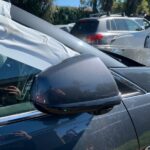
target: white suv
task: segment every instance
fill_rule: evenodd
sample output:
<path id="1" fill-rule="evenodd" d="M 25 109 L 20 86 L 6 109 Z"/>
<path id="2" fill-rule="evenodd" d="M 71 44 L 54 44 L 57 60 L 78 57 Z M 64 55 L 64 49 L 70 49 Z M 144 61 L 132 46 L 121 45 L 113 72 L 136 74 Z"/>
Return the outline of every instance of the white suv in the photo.
<path id="1" fill-rule="evenodd" d="M 122 35 L 127 33 L 131 33 L 138 32 L 143 30 L 141 26 L 136 22 L 130 18 L 129 17 L 117 16 L 104 16 L 100 17 L 94 17 L 81 19 L 77 22 L 76 23 L 74 27 L 72 28 L 71 33 L 72 34 L 77 37 L 95 46 L 110 44 L 112 40 L 115 36 Z"/>

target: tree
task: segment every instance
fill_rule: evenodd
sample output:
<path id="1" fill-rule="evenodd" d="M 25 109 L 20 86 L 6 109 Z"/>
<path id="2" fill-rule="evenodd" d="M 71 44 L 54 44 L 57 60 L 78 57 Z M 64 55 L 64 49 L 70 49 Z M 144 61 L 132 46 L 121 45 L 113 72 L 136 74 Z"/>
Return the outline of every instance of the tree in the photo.
<path id="1" fill-rule="evenodd" d="M 113 4 L 113 0 L 80 0 L 82 6 L 86 7 L 87 6 L 91 6 L 93 9 L 93 13 L 96 13 L 101 11 L 102 10 L 108 12 L 110 12 Z"/>
<path id="2" fill-rule="evenodd" d="M 21 8 L 24 9 L 29 12 L 38 16 L 42 17 L 46 12 L 51 5 L 52 7 L 53 1 L 54 0 L 11 0 L 11 2 L 15 5 L 16 5 Z"/>
<path id="3" fill-rule="evenodd" d="M 102 9 L 107 12 L 110 12 L 112 8 L 113 4 L 113 0 L 101 0 L 102 5 Z"/>
<path id="4" fill-rule="evenodd" d="M 127 0 L 126 3 L 125 12 L 127 16 L 131 16 L 131 15 L 136 13 L 136 10 L 138 6 L 141 1 L 142 0 Z"/>
<path id="5" fill-rule="evenodd" d="M 144 13 L 149 14 L 149 4 L 147 0 L 142 0 L 140 4 L 138 6 L 136 12 L 139 14 L 143 13 L 144 15 Z"/>
<path id="6" fill-rule="evenodd" d="M 122 0 L 117 0 L 119 1 L 114 1 L 112 8 L 112 12 L 115 13 L 123 13 L 124 11 L 125 6 L 125 2 L 122 2 Z"/>

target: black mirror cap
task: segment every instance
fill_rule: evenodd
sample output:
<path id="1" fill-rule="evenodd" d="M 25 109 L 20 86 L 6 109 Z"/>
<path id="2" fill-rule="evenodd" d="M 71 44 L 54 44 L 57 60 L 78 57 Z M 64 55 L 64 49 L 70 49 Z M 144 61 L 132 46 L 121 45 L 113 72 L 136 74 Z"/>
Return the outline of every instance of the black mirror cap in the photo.
<path id="1" fill-rule="evenodd" d="M 115 105 L 120 104 L 121 98 L 116 84 L 110 72 L 99 58 L 91 55 L 80 55 L 66 60 L 61 63 L 46 70 L 37 75 L 34 80 L 31 91 L 31 97 L 32 101 L 37 108 L 38 109 L 43 112 L 57 114 L 69 114 L 81 112 L 89 112 L 104 108 L 111 107 Z"/>

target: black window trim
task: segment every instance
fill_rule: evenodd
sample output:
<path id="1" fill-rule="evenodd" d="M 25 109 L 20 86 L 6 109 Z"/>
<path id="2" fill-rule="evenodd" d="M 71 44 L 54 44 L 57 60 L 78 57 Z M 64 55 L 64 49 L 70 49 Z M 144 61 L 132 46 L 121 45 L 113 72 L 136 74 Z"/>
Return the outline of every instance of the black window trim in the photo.
<path id="1" fill-rule="evenodd" d="M 134 88 L 138 91 L 136 92 L 135 92 L 123 95 L 124 94 L 121 94 L 123 99 L 135 96 L 140 95 L 147 94 L 147 91 L 146 91 L 140 87 L 136 84 L 124 77 L 123 77 L 114 71 L 110 70 L 113 76 L 115 76 L 119 78 L 124 84 L 128 83 L 130 86 L 134 86 L 132 87 Z"/>

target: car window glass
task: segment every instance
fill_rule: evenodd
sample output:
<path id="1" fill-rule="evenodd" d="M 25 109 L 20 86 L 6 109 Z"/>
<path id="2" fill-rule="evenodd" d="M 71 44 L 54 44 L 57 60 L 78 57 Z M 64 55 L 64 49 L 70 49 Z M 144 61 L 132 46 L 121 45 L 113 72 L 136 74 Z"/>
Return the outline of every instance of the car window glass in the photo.
<path id="1" fill-rule="evenodd" d="M 110 30 L 111 30 L 111 28 L 110 21 L 108 19 L 106 22 L 107 29 Z"/>
<path id="2" fill-rule="evenodd" d="M 30 102 L 30 90 L 33 79 L 33 78 L 40 70 L 37 69 L 20 62 L 10 58 L 3 55 L 0 55 L 0 73 L 1 71 L 0 78 L 0 116 L 5 116 L 14 114 L 22 112 L 27 111 L 34 109 L 33 105 Z"/>
<path id="3" fill-rule="evenodd" d="M 124 19 L 114 19 L 115 21 L 115 25 L 116 23 L 117 30 L 123 30 L 121 31 L 128 30 L 127 24 L 126 23 Z"/>
<path id="4" fill-rule="evenodd" d="M 97 31 L 99 23 L 97 20 L 82 20 L 77 23 L 76 24 L 72 29 L 71 32 L 73 34 L 84 34 L 95 33 Z"/>
<path id="5" fill-rule="evenodd" d="M 142 23 L 144 23 L 142 19 L 135 19 L 136 22 L 141 26 L 145 25 Z"/>
<path id="6" fill-rule="evenodd" d="M 135 22 L 131 20 L 127 20 L 125 21 L 129 31 L 136 31 L 140 30 L 141 27 Z"/>
<path id="7" fill-rule="evenodd" d="M 129 82 L 125 79 L 124 79 L 116 74 L 112 72 L 113 76 L 115 80 L 119 90 L 123 98 L 124 96 L 124 98 L 127 97 L 138 95 L 144 93 L 133 84 Z"/>
<path id="8" fill-rule="evenodd" d="M 150 23 L 146 20 L 144 19 L 143 21 L 145 29 L 146 29 L 150 27 Z"/>
<path id="9" fill-rule="evenodd" d="M 114 20 L 110 20 L 111 24 L 111 30 L 117 30 L 117 28 Z"/>

